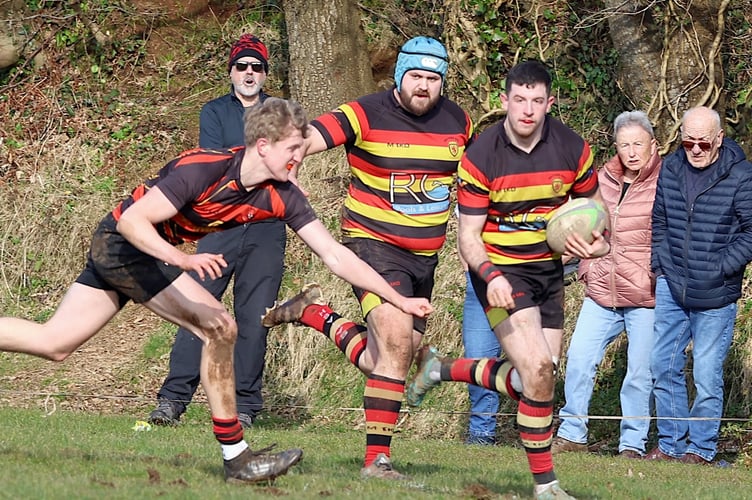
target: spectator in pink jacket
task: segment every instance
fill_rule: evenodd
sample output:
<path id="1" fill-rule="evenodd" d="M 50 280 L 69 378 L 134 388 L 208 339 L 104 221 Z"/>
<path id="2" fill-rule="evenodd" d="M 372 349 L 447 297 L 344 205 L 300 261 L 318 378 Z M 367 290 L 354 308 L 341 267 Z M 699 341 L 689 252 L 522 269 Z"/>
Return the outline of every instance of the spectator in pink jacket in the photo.
<path id="1" fill-rule="evenodd" d="M 607 348 L 622 332 L 626 332 L 628 340 L 628 364 L 620 395 L 622 416 L 618 451 L 620 455 L 629 458 L 641 458 L 645 453 L 650 420 L 652 379 L 649 364 L 652 349 L 655 299 L 654 292 L 654 278 L 650 270 L 651 232 L 651 216 L 661 162 L 651 123 L 644 111 L 632 111 L 619 114 L 614 123 L 616 155 L 599 170 L 599 182 L 602 195 L 611 216 L 610 252 L 603 257 L 581 261 L 578 274 L 586 287 L 584 300 L 567 354 L 565 384 L 565 404 L 559 413 L 561 423 L 552 446 L 552 452 L 586 451 L 588 437 L 587 416 L 597 370 Z"/>

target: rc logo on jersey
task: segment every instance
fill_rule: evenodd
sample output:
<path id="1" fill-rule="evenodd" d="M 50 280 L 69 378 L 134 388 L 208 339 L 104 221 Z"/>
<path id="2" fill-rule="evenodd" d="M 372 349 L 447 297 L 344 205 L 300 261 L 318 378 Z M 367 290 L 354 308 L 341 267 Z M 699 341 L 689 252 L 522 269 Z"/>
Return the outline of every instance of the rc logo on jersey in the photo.
<path id="1" fill-rule="evenodd" d="M 454 157 L 458 156 L 459 150 L 459 146 L 458 142 L 453 140 L 448 143 L 448 146 L 450 154 Z"/>
<path id="2" fill-rule="evenodd" d="M 433 180 L 426 174 L 419 176 L 413 174 L 391 173 L 389 190 L 392 207 L 395 211 L 409 215 L 428 215 L 446 212 L 449 207 L 450 188 L 439 181 Z"/>

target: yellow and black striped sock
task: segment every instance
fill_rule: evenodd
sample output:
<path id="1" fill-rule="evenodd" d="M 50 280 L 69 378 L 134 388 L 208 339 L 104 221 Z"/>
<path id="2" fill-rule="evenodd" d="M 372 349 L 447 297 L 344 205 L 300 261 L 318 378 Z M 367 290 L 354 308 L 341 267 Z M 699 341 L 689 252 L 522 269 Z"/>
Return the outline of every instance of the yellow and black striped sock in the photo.
<path id="1" fill-rule="evenodd" d="M 365 466 L 369 466 L 376 458 L 381 452 L 390 458 L 390 446 L 393 433 L 399 414 L 405 389 L 405 381 L 393 379 L 373 374 L 367 378 L 364 395 L 364 405 L 366 429 L 366 443 Z"/>
<path id="2" fill-rule="evenodd" d="M 511 380 L 512 365 L 508 360 L 493 358 L 482 358 L 478 359 L 466 358 L 461 358 L 453 360 L 443 360 L 441 366 L 441 381 L 459 381 L 486 388 L 507 395 L 513 399 L 519 401 L 521 395 L 512 387 Z"/>
<path id="3" fill-rule="evenodd" d="M 337 313 L 332 313 L 324 325 L 324 333 L 345 355 L 352 364 L 359 368 L 360 359 L 367 346 L 367 329 L 364 325 L 359 325 L 338 315 Z"/>
<path id="4" fill-rule="evenodd" d="M 556 480 L 551 452 L 553 409 L 553 401 L 538 402 L 522 396 L 518 407 L 517 422 L 522 443 L 528 458 L 529 466 L 536 484 L 545 484 Z"/>
<path id="5" fill-rule="evenodd" d="M 322 333 L 333 342 L 345 355 L 354 366 L 360 368 L 359 363 L 367 344 L 367 328 L 342 317 L 326 305 L 314 304 L 307 306 L 299 322 Z"/>

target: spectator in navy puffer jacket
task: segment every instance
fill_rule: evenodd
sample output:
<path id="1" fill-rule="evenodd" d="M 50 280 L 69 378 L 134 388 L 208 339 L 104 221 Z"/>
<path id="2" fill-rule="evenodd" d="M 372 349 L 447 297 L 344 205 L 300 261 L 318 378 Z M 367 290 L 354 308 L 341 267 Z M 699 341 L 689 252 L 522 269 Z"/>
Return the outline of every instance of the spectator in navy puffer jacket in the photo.
<path id="1" fill-rule="evenodd" d="M 652 253 L 651 267 L 656 276 L 655 344 L 651 360 L 657 416 L 658 445 L 646 458 L 664 460 L 679 460 L 686 463 L 707 464 L 715 458 L 723 403 L 723 365 L 731 343 L 744 270 L 752 258 L 752 166 L 741 149 L 733 140 L 725 138 L 718 113 L 706 107 L 696 107 L 687 111 L 682 118 L 680 148 L 664 159 L 659 178 L 653 214 Z M 687 359 L 686 348 L 692 340 L 693 376 L 696 394 L 693 406 L 689 408 L 684 370 Z"/>

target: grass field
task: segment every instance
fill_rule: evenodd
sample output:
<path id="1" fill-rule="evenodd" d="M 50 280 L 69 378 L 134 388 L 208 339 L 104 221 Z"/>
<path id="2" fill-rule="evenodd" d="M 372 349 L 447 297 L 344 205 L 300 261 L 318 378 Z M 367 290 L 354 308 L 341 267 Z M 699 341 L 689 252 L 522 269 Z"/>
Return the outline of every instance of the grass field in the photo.
<path id="1" fill-rule="evenodd" d="M 180 427 L 136 433 L 131 427 L 154 407 L 155 393 L 165 377 L 175 329 L 138 306 L 129 306 L 108 326 L 64 363 L 50 363 L 20 355 L 0 353 L 0 498 L 225 498 L 492 499 L 531 498 L 532 484 L 525 457 L 513 432 L 506 445 L 489 448 L 463 446 L 460 437 L 466 430 L 467 391 L 464 384 L 443 384 L 427 397 L 421 413 L 402 419 L 393 446 L 394 467 L 413 478 L 404 483 L 359 480 L 364 444 L 361 409 L 364 379 L 329 341 L 307 328 L 290 325 L 277 327 L 270 332 L 265 371 L 265 410 L 309 413 L 306 419 L 265 416 L 246 437 L 255 449 L 272 444 L 305 449 L 304 460 L 272 485 L 241 487 L 224 484 L 220 451 L 212 433 L 201 388 Z M 100 17 L 113 43 L 92 52 L 83 12 L 125 12 L 126 2 L 81 2 L 80 16 L 67 14 L 78 2 L 25 2 L 30 7 L 66 11 L 64 16 L 33 13 L 20 25 L 30 36 L 48 38 L 42 54 L 55 63 L 42 73 L 28 71 L 0 94 L 0 160 L 0 315 L 47 320 L 84 263 L 93 227 L 132 188 L 174 156 L 197 143 L 199 109 L 206 101 L 227 92 L 227 41 L 245 31 L 262 35 L 277 51 L 266 89 L 275 96 L 286 92 L 284 43 L 259 9 L 278 15 L 277 3 L 211 2 L 238 5 L 238 15 L 218 18 L 210 8 L 200 19 L 185 18 L 178 2 L 129 2 L 145 6 L 119 27 Z M 590 419 L 590 441 L 605 454 L 568 454 L 556 458 L 558 476 L 567 490 L 580 499 L 752 499 L 752 422 L 752 266 L 740 301 L 735 340 L 725 369 L 726 393 L 722 434 L 738 444 L 738 468 L 722 469 L 623 460 L 607 454 L 618 442 L 618 421 Z M 433 300 L 435 308 L 424 339 L 452 356 L 462 353 L 460 330 L 464 281 L 456 250 L 456 219 L 452 219 L 436 276 Z M 342 151 L 332 151 L 307 159 L 300 177 L 319 216 L 334 234 L 339 234 L 340 210 L 350 177 Z M 357 320 L 362 317 L 349 286 L 337 279 L 292 234 L 288 241 L 282 297 L 290 296 L 308 281 L 320 281 L 337 312 Z M 619 389 L 626 369 L 625 340 L 611 346 L 599 370 L 590 413 L 610 417 L 619 415 Z M 568 286 L 565 349 L 582 301 L 582 284 Z M 562 358 L 555 405 L 560 406 L 567 359 Z M 46 416 L 38 400 L 58 401 L 58 410 Z M 583 134 L 597 121 L 586 119 L 571 122 Z M 167 6 L 172 16 L 155 18 L 156 4 Z M 150 26 L 143 36 L 132 36 L 133 25 Z M 591 116 L 592 102 L 582 99 L 584 116 Z M 513 429 L 514 416 L 502 419 L 505 430 Z M 507 400 L 503 413 L 517 411 Z M 598 131 L 595 141 L 610 134 Z"/>
<path id="2" fill-rule="evenodd" d="M 256 449 L 275 443 L 280 447 L 301 447 L 306 452 L 301 463 L 271 485 L 231 486 L 223 482 L 220 452 L 207 419 L 191 419 L 179 427 L 134 431 L 135 418 L 124 416 L 106 416 L 58 411 L 50 415 L 34 410 L 1 409 L 0 420 L 5 425 L 0 440 L 0 498 L 201 498 L 351 498 L 380 500 L 401 498 L 440 499 L 494 499 L 531 498 L 532 483 L 523 451 L 513 446 L 469 447 L 456 440 L 417 439 L 408 435 L 395 436 L 392 456 L 396 469 L 411 476 L 411 481 L 398 483 L 378 480 L 363 481 L 359 477 L 363 447 L 363 432 L 335 423 L 321 424 L 301 423 L 272 417 L 261 420 L 245 437 Z M 750 499 L 751 472 L 744 468 L 720 468 L 637 461 L 592 454 L 566 454 L 556 457 L 557 474 L 568 491 L 579 499 Z"/>

